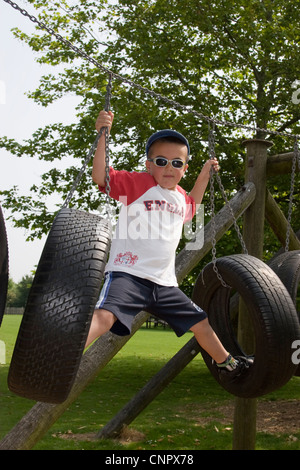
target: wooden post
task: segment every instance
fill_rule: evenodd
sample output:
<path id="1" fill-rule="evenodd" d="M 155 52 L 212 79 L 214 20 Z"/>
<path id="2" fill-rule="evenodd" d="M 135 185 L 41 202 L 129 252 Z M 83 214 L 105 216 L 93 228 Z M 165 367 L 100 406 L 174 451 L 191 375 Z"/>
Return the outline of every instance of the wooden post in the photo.
<path id="1" fill-rule="evenodd" d="M 245 142 L 246 149 L 245 182 L 254 182 L 256 189 L 256 197 L 254 201 L 244 214 L 244 220 L 243 237 L 249 254 L 262 260 L 263 254 L 264 228 L 266 189 L 266 177 L 267 149 L 273 144 L 267 140 L 253 139 Z M 235 398 L 233 445 L 233 450 L 254 450 L 256 438 L 256 414 L 257 400 L 253 399 Z M 253 353 L 254 345 L 251 321 L 248 316 L 246 307 L 241 300 L 239 312 L 239 320 L 238 339 L 244 351 L 249 354 Z"/>

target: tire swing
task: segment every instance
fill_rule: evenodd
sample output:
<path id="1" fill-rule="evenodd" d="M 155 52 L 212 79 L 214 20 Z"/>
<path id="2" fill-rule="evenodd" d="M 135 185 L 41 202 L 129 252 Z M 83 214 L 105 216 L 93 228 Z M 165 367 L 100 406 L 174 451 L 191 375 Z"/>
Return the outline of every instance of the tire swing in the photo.
<path id="1" fill-rule="evenodd" d="M 211 173 L 210 184 L 210 195 L 212 218 L 212 246 L 213 260 L 201 272 L 194 287 L 192 298 L 195 303 L 201 306 L 207 313 L 210 324 L 226 349 L 234 356 L 247 356 L 238 342 L 236 332 L 230 317 L 230 306 L 231 294 L 239 294 L 247 307 L 248 314 L 251 320 L 255 343 L 255 350 L 248 353 L 253 360 L 251 367 L 241 376 L 230 383 L 224 383 L 221 379 L 217 366 L 213 363 L 211 358 L 202 348 L 201 353 L 208 368 L 219 384 L 230 393 L 241 398 L 255 398 L 271 392 L 283 386 L 295 373 L 297 366 L 292 363 L 292 345 L 293 341 L 300 338 L 300 326 L 295 306 L 287 289 L 276 273 L 262 261 L 248 254 L 246 246 L 232 211 L 234 225 L 242 246 L 243 254 L 234 255 L 216 258 L 216 238 L 215 234 L 213 173 Z M 210 158 L 215 157 L 213 131 L 210 134 Z M 219 175 L 216 175 L 223 197 L 231 209 L 222 184 Z"/>
<path id="2" fill-rule="evenodd" d="M 285 385 L 294 374 L 297 366 L 292 363 L 291 358 L 292 353 L 291 346 L 293 341 L 300 338 L 300 327 L 295 306 L 286 288 L 274 271 L 259 259 L 249 255 L 239 254 L 220 258 L 210 263 L 203 269 L 196 282 L 193 293 L 193 300 L 200 305 L 207 312 L 210 324 L 220 339 L 226 349 L 234 355 L 247 356 L 238 343 L 230 318 L 230 293 L 233 288 L 244 301 L 252 322 L 255 341 L 255 351 L 251 352 L 254 362 L 247 372 L 236 381 L 226 385 L 220 381 L 218 372 L 210 357 L 205 351 L 201 351 L 206 364 L 212 374 L 221 386 L 234 395 L 244 398 L 255 398 L 271 392 Z M 225 283 L 219 279 L 214 270 L 215 264 L 220 275 Z"/>
<path id="3" fill-rule="evenodd" d="M 30 292 L 16 342 L 9 371 L 8 380 L 9 389 L 17 395 L 37 401 L 53 403 L 61 403 L 66 400 L 76 377 L 86 341 L 95 305 L 98 299 L 111 239 L 111 221 L 100 216 L 65 207 L 98 143 L 104 128 L 99 133 L 90 151 L 87 159 L 73 186 L 70 194 L 54 221 L 41 256 Z M 105 127 L 106 143 L 106 158 L 108 166 L 108 133 Z"/>
<path id="4" fill-rule="evenodd" d="M 4 218 L 1 206 L 0 207 L 0 326 L 1 326 L 5 309 L 6 301 L 7 297 L 8 281 L 8 246 L 6 230 Z"/>
<path id="5" fill-rule="evenodd" d="M 287 289 L 297 310 L 297 294 L 300 284 L 300 250 L 296 250 L 283 253 L 278 256 L 269 263 L 270 268 L 274 271 L 281 280 Z M 294 375 L 296 376 L 300 376 L 300 365 L 298 365 Z M 300 312 L 297 311 L 299 321 Z"/>

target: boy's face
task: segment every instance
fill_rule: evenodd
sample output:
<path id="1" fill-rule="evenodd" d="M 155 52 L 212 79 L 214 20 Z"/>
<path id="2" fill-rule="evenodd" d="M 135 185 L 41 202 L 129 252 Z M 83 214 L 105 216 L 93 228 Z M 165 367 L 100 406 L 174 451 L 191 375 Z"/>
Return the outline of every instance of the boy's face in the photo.
<path id="1" fill-rule="evenodd" d="M 169 160 L 179 159 L 183 161 L 184 163 L 183 167 L 179 169 L 175 168 L 169 163 L 163 167 L 159 167 L 154 164 L 154 162 L 146 161 L 146 167 L 148 172 L 153 176 L 155 180 L 162 188 L 167 189 L 174 190 L 179 183 L 188 167 L 186 163 L 187 157 L 187 148 L 184 144 L 164 142 L 156 142 L 152 144 L 149 153 L 149 158 L 153 159 L 157 157 L 163 157 Z"/>

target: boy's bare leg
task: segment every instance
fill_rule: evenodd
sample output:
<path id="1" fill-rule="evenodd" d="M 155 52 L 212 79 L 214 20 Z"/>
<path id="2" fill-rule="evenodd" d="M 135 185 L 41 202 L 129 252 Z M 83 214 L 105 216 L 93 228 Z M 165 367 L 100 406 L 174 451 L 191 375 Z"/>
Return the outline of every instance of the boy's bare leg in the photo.
<path id="1" fill-rule="evenodd" d="M 89 346 L 94 340 L 105 333 L 111 329 L 116 320 L 116 318 L 111 312 L 104 309 L 98 309 L 94 311 L 94 312 L 89 332 L 85 347 L 85 348 Z"/>
<path id="2" fill-rule="evenodd" d="M 198 342 L 203 349 L 214 359 L 216 363 L 220 363 L 224 362 L 227 358 L 229 354 L 224 347 L 211 327 L 207 319 L 206 319 L 196 324 L 192 327 L 190 329 L 194 334 Z"/>

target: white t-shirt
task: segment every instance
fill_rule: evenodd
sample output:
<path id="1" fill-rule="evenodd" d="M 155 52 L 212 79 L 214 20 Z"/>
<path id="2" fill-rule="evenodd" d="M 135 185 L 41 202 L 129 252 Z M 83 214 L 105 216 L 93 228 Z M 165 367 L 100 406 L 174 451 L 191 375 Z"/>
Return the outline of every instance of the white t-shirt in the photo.
<path id="1" fill-rule="evenodd" d="M 152 176 L 145 172 L 136 172 L 118 171 L 110 167 L 110 196 L 123 203 L 119 216 L 118 223 L 113 238 L 108 262 L 105 271 L 122 271 L 154 282 L 166 286 L 178 286 L 175 271 L 175 262 L 176 250 L 182 233 L 183 223 L 192 219 L 195 212 L 195 203 L 192 197 L 188 196 L 184 190 L 178 185 L 175 190 L 165 189 L 158 185 Z M 98 187 L 103 193 L 106 188 Z"/>

